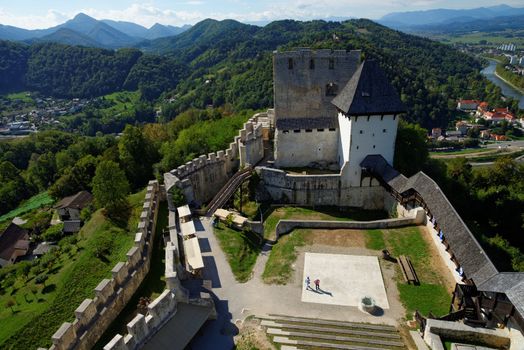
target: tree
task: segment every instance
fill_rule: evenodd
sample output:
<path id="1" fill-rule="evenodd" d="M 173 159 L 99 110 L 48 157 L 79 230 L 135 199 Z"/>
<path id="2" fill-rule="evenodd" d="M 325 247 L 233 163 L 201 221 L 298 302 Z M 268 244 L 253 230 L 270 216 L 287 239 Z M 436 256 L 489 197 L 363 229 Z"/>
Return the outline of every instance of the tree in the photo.
<path id="1" fill-rule="evenodd" d="M 410 176 L 421 170 L 428 161 L 429 156 L 426 143 L 427 136 L 427 131 L 418 125 L 400 121 L 396 139 L 394 163 L 394 167 L 406 176 Z"/>
<path id="2" fill-rule="evenodd" d="M 97 166 L 95 175 L 93 179 L 93 192 L 98 208 L 105 208 L 109 216 L 117 215 L 119 210 L 127 207 L 127 195 L 129 191 L 129 184 L 123 171 L 119 168 L 118 164 L 112 161 L 102 161 Z"/>
<path id="3" fill-rule="evenodd" d="M 124 168 L 127 176 L 133 188 L 136 189 L 145 184 L 152 176 L 152 166 L 157 157 L 154 155 L 156 153 L 151 144 L 144 136 L 141 129 L 138 127 L 127 125 L 118 144 L 120 159 L 120 161 Z"/>

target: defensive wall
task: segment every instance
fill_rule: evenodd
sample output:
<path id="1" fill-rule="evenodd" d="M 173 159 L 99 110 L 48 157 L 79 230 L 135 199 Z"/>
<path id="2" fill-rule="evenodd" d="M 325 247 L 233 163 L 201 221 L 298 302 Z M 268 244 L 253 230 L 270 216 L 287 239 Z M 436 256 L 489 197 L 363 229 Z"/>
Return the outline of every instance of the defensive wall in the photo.
<path id="1" fill-rule="evenodd" d="M 190 299 L 188 291 L 182 286 L 180 281 L 184 274 L 184 269 L 180 262 L 180 255 L 177 236 L 177 221 L 175 212 L 169 211 L 168 226 L 169 236 L 165 238 L 165 270 L 166 290 L 147 306 L 147 315 L 137 314 L 134 319 L 127 324 L 127 335 L 117 334 L 109 343 L 104 346 L 104 350 L 137 350 L 154 337 L 157 332 L 172 319 L 177 317 L 186 318 L 194 313 L 196 319 L 203 311 L 205 317 L 200 319 L 202 323 L 206 320 L 216 318 L 216 312 L 213 300 L 208 293 L 201 293 L 199 297 Z M 181 337 L 185 339 L 193 331 L 197 331 L 200 327 L 193 329 L 183 329 L 184 336 L 174 333 L 173 338 L 179 336 L 179 339 L 173 339 L 173 349 L 177 349 L 177 344 Z M 195 325 L 195 320 L 187 324 Z M 188 308 L 194 312 L 187 312 Z M 186 311 L 180 313 L 181 309 Z"/>
<path id="2" fill-rule="evenodd" d="M 260 176 L 266 189 L 274 202 L 288 204 L 293 204 L 301 206 L 338 206 L 359 207 L 365 209 L 383 209 L 385 206 L 385 198 L 390 196 L 377 180 L 369 178 L 363 179 L 361 187 L 354 187 L 344 186 L 340 174 L 307 175 L 291 174 L 279 169 L 264 167 L 257 167 L 256 169 Z"/>
<path id="3" fill-rule="evenodd" d="M 165 174 L 164 175 L 168 201 L 170 211 L 176 210 L 171 197 L 170 190 L 175 186 L 181 189 L 188 203 L 198 206 L 211 200 L 219 190 L 240 167 L 255 166 L 264 156 L 264 137 L 267 137 L 269 131 L 264 131 L 265 125 L 261 120 L 264 115 L 259 113 L 248 120 L 230 145 L 227 149 L 201 156 Z"/>
<path id="4" fill-rule="evenodd" d="M 133 247 L 127 253 L 127 260 L 116 264 L 112 271 L 112 278 L 102 280 L 95 289 L 95 297 L 91 299 L 85 299 L 75 311 L 75 320 L 71 322 L 64 322 L 52 337 L 53 346 L 49 350 L 87 349 L 91 349 L 108 327 L 119 314 L 139 287 L 150 268 L 150 260 L 160 199 L 159 185 L 157 181 L 150 181 L 147 188 Z"/>
<path id="5" fill-rule="evenodd" d="M 412 225 L 420 225 L 425 223 L 425 213 L 423 209 L 419 208 L 420 209 L 411 210 L 406 216 L 398 218 L 369 221 L 333 221 L 311 220 L 279 220 L 276 227 L 276 233 L 277 239 L 282 235 L 288 233 L 297 228 L 324 229 L 356 229 L 361 230 L 394 228 Z"/>

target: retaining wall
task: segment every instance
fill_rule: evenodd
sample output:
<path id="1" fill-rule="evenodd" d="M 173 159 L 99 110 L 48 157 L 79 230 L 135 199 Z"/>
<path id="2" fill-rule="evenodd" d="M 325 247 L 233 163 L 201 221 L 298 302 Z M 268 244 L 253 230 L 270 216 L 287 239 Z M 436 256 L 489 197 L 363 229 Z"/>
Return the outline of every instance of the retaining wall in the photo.
<path id="1" fill-rule="evenodd" d="M 230 145 L 228 149 L 201 156 L 184 164 L 164 175 L 168 202 L 171 211 L 176 209 L 172 201 L 169 191 L 174 185 L 182 190 L 187 201 L 198 206 L 209 201 L 215 196 L 218 191 L 229 179 L 236 171 L 240 167 L 252 166 L 259 162 L 264 156 L 263 137 L 264 137 L 263 124 L 258 121 L 258 114 L 245 123 L 243 127 Z"/>
<path id="2" fill-rule="evenodd" d="M 53 345 L 50 349 L 55 350 L 82 349 L 91 349 L 128 302 L 139 286 L 149 271 L 150 265 L 150 257 L 153 244 L 153 238 L 156 227 L 159 203 L 159 185 L 157 181 L 150 181 L 147 188 L 143 208 L 135 237 L 134 245 L 127 253 L 127 260 L 116 264 L 112 271 L 112 279 L 103 279 L 94 290 L 95 294 L 94 299 L 85 299 L 75 311 L 75 320 L 71 323 L 65 321 L 52 337 Z"/>
<path id="3" fill-rule="evenodd" d="M 340 174 L 307 175 L 291 174 L 279 169 L 264 167 L 257 167 L 257 171 L 261 178 L 265 187 L 271 196 L 273 201 L 283 203 L 288 203 L 303 206 L 311 206 L 332 205 L 353 207 L 357 207 L 365 209 L 383 209 L 385 206 L 385 198 L 390 196 L 380 184 L 376 180 L 369 178 L 364 179 L 361 187 L 350 187 L 343 185 Z"/>
<path id="4" fill-rule="evenodd" d="M 276 227 L 277 240 L 282 235 L 290 232 L 295 229 L 300 228 L 325 229 L 364 229 L 362 230 L 392 228 L 413 225 L 419 225 L 424 223 L 425 219 L 425 213 L 423 209 L 419 208 L 420 209 L 412 210 L 404 217 L 393 219 L 389 219 L 370 221 L 333 221 L 311 220 L 280 220 Z"/>
<path id="5" fill-rule="evenodd" d="M 428 319 L 425 329 L 424 336 L 425 341 L 433 350 L 446 350 L 441 339 L 442 338 L 460 340 L 460 342 L 477 344 L 482 343 L 488 346 L 493 347 L 498 349 L 503 348 L 508 348 L 510 344 L 510 335 L 508 329 L 492 329 L 473 327 L 457 322 Z"/>

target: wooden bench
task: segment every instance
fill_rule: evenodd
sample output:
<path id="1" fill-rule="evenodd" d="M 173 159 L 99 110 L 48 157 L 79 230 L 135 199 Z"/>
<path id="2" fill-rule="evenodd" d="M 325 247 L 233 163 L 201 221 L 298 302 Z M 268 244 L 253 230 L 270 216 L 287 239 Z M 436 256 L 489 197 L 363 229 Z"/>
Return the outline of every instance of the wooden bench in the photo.
<path id="1" fill-rule="evenodd" d="M 415 285 L 419 285 L 420 283 L 409 257 L 402 255 L 400 255 L 398 261 L 400 265 L 405 281 L 409 284 L 412 283 Z"/>

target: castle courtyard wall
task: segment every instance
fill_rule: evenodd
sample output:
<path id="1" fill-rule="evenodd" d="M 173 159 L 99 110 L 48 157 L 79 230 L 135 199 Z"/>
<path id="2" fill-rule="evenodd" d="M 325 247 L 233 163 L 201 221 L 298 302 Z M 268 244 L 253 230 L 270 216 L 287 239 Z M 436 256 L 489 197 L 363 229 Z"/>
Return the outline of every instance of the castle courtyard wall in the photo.
<path id="1" fill-rule="evenodd" d="M 383 209 L 385 204 L 385 199 L 389 194 L 385 190 L 376 180 L 369 178 L 365 179 L 360 187 L 349 187 L 343 185 L 340 174 L 312 175 L 299 175 L 289 174 L 282 170 L 264 167 L 258 167 L 257 169 L 265 187 L 274 202 L 286 203 L 304 206 L 330 206 L 335 205 L 339 206 L 358 207 L 371 210 L 376 209 Z"/>
<path id="2" fill-rule="evenodd" d="M 326 128 L 316 129 L 308 129 L 303 128 L 294 130 L 275 130 L 275 154 L 276 166 L 281 167 L 306 167 L 313 162 L 338 165 L 338 130 Z"/>

